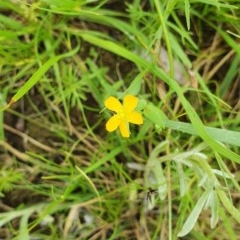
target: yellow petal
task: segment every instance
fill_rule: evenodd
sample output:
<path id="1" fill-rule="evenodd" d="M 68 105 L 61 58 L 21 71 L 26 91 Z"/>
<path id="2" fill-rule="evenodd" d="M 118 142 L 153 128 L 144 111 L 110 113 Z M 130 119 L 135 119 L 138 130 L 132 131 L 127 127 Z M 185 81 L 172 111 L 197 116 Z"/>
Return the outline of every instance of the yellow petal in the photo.
<path id="1" fill-rule="evenodd" d="M 142 114 L 137 112 L 132 112 L 130 113 L 129 113 L 127 117 L 127 121 L 134 124 L 139 124 L 139 125 L 143 123 L 143 121 Z"/>
<path id="2" fill-rule="evenodd" d="M 130 135 L 129 129 L 129 125 L 128 122 L 124 121 L 121 121 L 119 126 L 122 137 L 124 137 L 128 138 Z"/>
<path id="3" fill-rule="evenodd" d="M 123 107 L 126 112 L 132 112 L 136 107 L 138 102 L 138 98 L 132 95 L 129 94 L 125 96 L 123 102 Z"/>
<path id="4" fill-rule="evenodd" d="M 117 129 L 120 123 L 120 118 L 116 115 L 113 116 L 107 121 L 106 126 L 106 130 L 109 132 L 111 132 Z"/>
<path id="5" fill-rule="evenodd" d="M 118 111 L 122 110 L 122 105 L 118 99 L 114 97 L 111 96 L 107 98 L 104 103 L 107 109 L 108 107 L 108 109 L 113 111 L 116 112 L 120 112 Z"/>

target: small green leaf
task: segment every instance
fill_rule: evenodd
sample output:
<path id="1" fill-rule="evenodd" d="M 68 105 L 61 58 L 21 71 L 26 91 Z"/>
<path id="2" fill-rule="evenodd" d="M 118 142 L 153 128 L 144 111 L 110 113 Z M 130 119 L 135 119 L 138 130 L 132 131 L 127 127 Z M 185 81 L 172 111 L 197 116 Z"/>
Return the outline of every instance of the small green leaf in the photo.
<path id="1" fill-rule="evenodd" d="M 146 71 L 144 71 L 142 72 L 136 76 L 134 80 L 133 80 L 128 88 L 125 93 L 126 94 L 131 94 L 135 95 L 139 94 L 139 93 L 141 89 L 142 80 L 144 76 L 146 73 Z"/>
<path id="2" fill-rule="evenodd" d="M 160 129 L 164 129 L 165 127 L 165 122 L 167 119 L 166 115 L 161 111 L 161 109 L 155 106 L 151 103 L 148 103 L 143 112 L 146 117 L 153 123 L 157 125 Z"/>

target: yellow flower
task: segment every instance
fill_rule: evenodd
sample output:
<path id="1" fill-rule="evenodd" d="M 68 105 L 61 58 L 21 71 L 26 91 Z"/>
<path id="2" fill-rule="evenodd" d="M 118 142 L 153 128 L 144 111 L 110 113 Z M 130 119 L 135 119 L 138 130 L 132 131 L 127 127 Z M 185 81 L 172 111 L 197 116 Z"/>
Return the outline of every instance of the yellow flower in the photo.
<path id="1" fill-rule="evenodd" d="M 106 124 L 106 130 L 110 132 L 114 131 L 119 127 L 122 137 L 124 137 L 128 138 L 130 135 L 129 126 L 129 122 L 134 124 L 138 124 L 139 125 L 143 123 L 143 119 L 141 113 L 134 111 L 136 107 L 138 102 L 138 98 L 132 95 L 129 94 L 125 96 L 123 100 L 123 104 L 121 104 L 119 100 L 116 98 L 111 96 L 106 99 L 104 103 L 107 109 L 111 110 L 112 111 L 116 113 L 110 118 Z"/>

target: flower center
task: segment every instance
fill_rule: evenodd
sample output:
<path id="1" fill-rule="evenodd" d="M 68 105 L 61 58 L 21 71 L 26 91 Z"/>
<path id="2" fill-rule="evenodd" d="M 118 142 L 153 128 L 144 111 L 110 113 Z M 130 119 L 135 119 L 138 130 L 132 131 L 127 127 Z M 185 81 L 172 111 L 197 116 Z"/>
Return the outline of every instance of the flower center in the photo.
<path id="1" fill-rule="evenodd" d="M 124 119 L 126 115 L 125 111 L 122 109 L 118 112 L 118 116 L 122 119 Z"/>

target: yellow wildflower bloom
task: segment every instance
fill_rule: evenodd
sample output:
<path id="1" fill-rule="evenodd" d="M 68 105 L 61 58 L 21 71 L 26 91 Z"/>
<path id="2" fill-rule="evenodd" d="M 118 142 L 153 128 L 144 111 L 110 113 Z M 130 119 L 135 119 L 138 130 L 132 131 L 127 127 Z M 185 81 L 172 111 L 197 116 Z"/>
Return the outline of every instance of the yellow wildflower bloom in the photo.
<path id="1" fill-rule="evenodd" d="M 132 95 L 129 94 L 125 96 L 123 100 L 123 104 L 121 104 L 119 100 L 115 97 L 111 96 L 106 99 L 104 103 L 107 109 L 111 110 L 112 111 L 116 113 L 110 118 L 106 124 L 106 130 L 110 132 L 114 131 L 119 127 L 122 137 L 124 137 L 128 138 L 130 135 L 129 126 L 129 122 L 134 124 L 138 124 L 139 125 L 143 123 L 143 119 L 141 113 L 134 111 L 136 107 L 138 102 L 138 98 Z"/>

